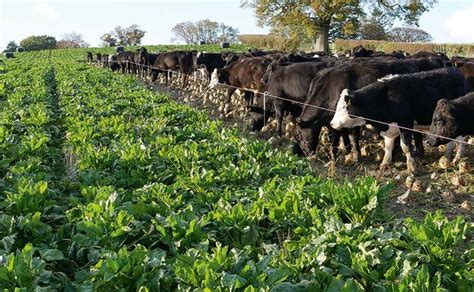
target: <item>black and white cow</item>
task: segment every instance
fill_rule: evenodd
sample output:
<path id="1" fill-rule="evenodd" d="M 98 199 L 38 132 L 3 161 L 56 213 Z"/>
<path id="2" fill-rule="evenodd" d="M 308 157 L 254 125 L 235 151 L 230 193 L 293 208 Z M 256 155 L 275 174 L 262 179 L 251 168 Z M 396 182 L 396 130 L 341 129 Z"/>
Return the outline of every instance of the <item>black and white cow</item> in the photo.
<path id="1" fill-rule="evenodd" d="M 353 90 L 357 89 L 370 84 L 385 76 L 392 74 L 414 73 L 419 70 L 414 64 L 397 61 L 380 62 L 373 58 L 372 61 L 350 63 L 323 70 L 312 80 L 301 114 L 296 120 L 297 124 L 295 135 L 297 145 L 305 155 L 309 156 L 314 154 L 318 145 L 320 132 L 323 126 L 328 126 L 334 114 L 339 97 L 343 89 L 347 88 Z M 344 142 L 347 148 L 350 143 L 353 147 L 353 158 L 357 161 L 360 155 L 358 143 L 358 131 L 356 130 L 351 137 L 351 141 L 346 138 Z M 333 145 L 337 145 L 340 137 L 342 133 L 336 132 L 333 138 Z M 337 153 L 337 147 L 333 147 L 331 154 L 334 158 Z M 364 58 L 356 58 L 355 60 Z"/>
<path id="2" fill-rule="evenodd" d="M 210 75 L 215 69 L 219 68 L 223 68 L 226 64 L 225 56 L 228 54 L 216 53 L 198 52 L 195 57 L 194 65 L 197 71 L 200 72 L 202 77 L 208 79 L 210 82 Z"/>
<path id="3" fill-rule="evenodd" d="M 430 125 L 433 113 L 438 100 L 442 98 L 453 99 L 464 94 L 464 77 L 458 69 L 452 68 L 445 68 L 429 71 L 395 76 L 378 81 L 355 91 L 343 90 L 336 107 L 336 112 L 330 123 L 333 128 L 337 129 L 358 127 L 368 123 L 383 131 L 381 134 L 385 141 L 385 155 L 381 165 L 382 170 L 391 163 L 393 146 L 396 137 L 401 136 L 401 148 L 407 159 L 407 168 L 409 172 L 414 173 L 416 169 L 413 156 L 412 133 L 409 129 L 413 129 L 417 125 Z M 373 121 L 379 121 L 386 124 L 381 124 Z"/>
<path id="4" fill-rule="evenodd" d="M 187 86 L 189 76 L 192 72 L 194 68 L 193 63 L 193 53 L 189 51 L 173 51 L 167 52 L 159 53 L 155 61 L 152 65 L 152 82 L 156 81 L 159 73 L 165 73 L 165 85 L 168 86 L 168 82 L 172 75 L 172 72 L 178 71 L 183 77 L 183 82 L 182 86 L 183 88 Z"/>

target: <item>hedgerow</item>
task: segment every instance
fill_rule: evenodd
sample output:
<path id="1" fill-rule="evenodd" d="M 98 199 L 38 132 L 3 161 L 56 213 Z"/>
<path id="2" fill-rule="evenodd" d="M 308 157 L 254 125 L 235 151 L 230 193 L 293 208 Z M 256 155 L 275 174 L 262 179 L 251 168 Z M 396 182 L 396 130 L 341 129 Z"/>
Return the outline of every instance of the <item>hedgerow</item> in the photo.
<path id="1" fill-rule="evenodd" d="M 436 52 L 442 52 L 450 56 L 455 56 L 474 57 L 474 44 L 446 44 L 424 43 L 413 43 L 393 42 L 369 40 L 343 40 L 339 39 L 334 42 L 334 47 L 336 51 L 341 52 L 348 50 L 360 45 L 364 46 L 366 48 L 378 51 L 382 51 L 388 53 L 399 50 L 405 51 L 411 54 L 421 51 Z"/>

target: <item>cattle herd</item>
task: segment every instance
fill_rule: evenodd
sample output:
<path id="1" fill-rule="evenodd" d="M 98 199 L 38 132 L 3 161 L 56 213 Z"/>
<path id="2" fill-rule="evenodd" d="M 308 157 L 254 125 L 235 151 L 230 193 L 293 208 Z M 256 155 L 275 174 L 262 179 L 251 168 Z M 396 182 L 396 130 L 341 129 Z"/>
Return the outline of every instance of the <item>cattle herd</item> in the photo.
<path id="1" fill-rule="evenodd" d="M 454 57 L 450 59 L 443 53 L 420 52 L 412 55 L 399 51 L 388 54 L 367 50 L 361 47 L 357 47 L 343 56 L 320 53 L 289 53 L 277 51 L 263 51 L 254 49 L 244 53 L 211 53 L 191 51 L 177 51 L 157 53 L 148 53 L 145 47 L 132 52 L 122 51 L 112 55 L 87 53 L 87 61 L 96 61 L 98 65 L 127 74 L 135 74 L 155 82 L 160 74 L 164 75 L 166 86 L 174 72 L 183 76 L 182 87 L 189 86 L 188 77 L 193 75 L 205 80 L 208 88 L 226 88 L 225 111 L 230 111 L 231 98 L 237 89 L 244 93 L 242 110 L 250 117 L 252 131 L 260 131 L 271 117 L 276 120 L 276 137 L 281 136 L 283 119 L 287 115 L 293 118 L 295 126 L 291 134 L 295 142 L 294 152 L 310 156 L 315 154 L 323 127 L 327 128 L 331 142 L 331 158 L 336 159 L 340 138 L 353 160 L 357 161 L 361 155 L 360 142 L 362 129 L 371 129 L 376 137 L 384 139 L 384 155 L 380 167 L 384 169 L 391 164 L 393 150 L 399 136 L 401 149 L 406 158 L 407 169 L 411 174 L 416 172 L 415 159 L 422 159 L 424 154 L 422 130 L 431 133 L 425 136 L 429 145 L 434 146 L 460 140 L 455 160 L 460 160 L 465 144 L 465 136 L 474 135 L 474 58 Z"/>

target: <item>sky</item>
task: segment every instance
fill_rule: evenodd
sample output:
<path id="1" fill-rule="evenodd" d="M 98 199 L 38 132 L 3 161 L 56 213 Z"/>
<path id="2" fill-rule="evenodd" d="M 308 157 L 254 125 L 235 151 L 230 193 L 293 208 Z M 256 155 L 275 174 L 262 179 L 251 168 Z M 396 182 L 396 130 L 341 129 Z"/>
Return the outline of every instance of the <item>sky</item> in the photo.
<path id="1" fill-rule="evenodd" d="M 147 32 L 141 42 L 146 45 L 171 43 L 172 38 L 171 29 L 176 23 L 187 21 L 194 21 L 206 18 L 238 28 L 241 34 L 263 34 L 268 33 L 268 28 L 257 27 L 253 11 L 248 8 L 240 8 L 240 0 L 138 0 L 10 0 L 0 0 L 0 51 L 4 48 L 9 41 L 13 40 L 18 42 L 31 35 L 40 35 L 45 34 L 54 36 L 59 40 L 64 33 L 75 32 L 82 34 L 85 41 L 94 46 L 99 46 L 101 35 L 110 31 L 118 25 L 124 27 L 133 24 L 137 24 Z M 437 4 L 428 12 L 423 15 L 420 20 L 420 27 L 431 34 L 435 43 L 474 43 L 474 0 L 439 0 Z"/>

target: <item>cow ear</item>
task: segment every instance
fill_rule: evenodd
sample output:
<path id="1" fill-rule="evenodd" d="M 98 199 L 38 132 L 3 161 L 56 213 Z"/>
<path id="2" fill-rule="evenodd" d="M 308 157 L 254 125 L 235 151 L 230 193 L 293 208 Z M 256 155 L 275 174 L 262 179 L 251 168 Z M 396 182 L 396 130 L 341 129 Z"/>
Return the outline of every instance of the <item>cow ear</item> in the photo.
<path id="1" fill-rule="evenodd" d="M 345 94 L 345 99 L 346 103 L 348 106 L 351 105 L 355 105 L 357 100 L 356 96 L 353 92 L 349 91 L 348 90 L 346 96 Z"/>

